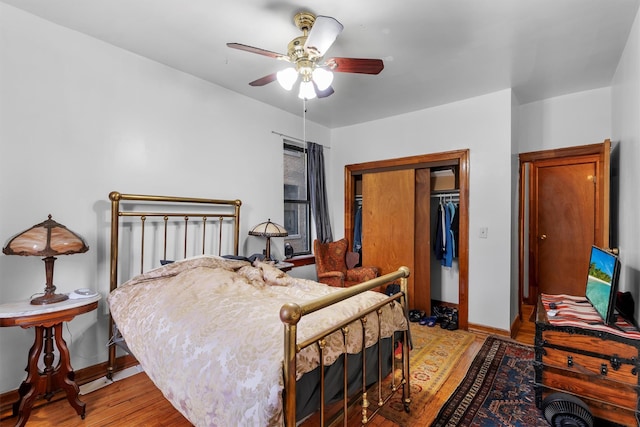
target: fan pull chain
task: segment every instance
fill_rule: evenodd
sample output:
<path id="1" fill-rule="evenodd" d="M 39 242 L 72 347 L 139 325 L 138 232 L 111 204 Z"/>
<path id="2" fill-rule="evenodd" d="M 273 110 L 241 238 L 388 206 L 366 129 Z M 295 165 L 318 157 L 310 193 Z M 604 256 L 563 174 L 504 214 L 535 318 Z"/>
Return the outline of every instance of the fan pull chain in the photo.
<path id="1" fill-rule="evenodd" d="M 306 148 L 307 141 L 306 138 L 306 114 L 307 110 L 306 105 L 307 100 L 305 99 L 303 99 L 303 140 Z"/>
<path id="2" fill-rule="evenodd" d="M 304 149 L 307 154 L 307 155 L 304 156 L 305 162 L 305 166 L 304 170 L 305 176 L 305 182 L 309 182 L 308 180 L 308 149 L 308 145 L 306 137 L 306 114 L 307 110 L 306 105 L 307 100 L 303 98 L 303 141 Z M 309 191 L 308 187 L 306 191 Z"/>

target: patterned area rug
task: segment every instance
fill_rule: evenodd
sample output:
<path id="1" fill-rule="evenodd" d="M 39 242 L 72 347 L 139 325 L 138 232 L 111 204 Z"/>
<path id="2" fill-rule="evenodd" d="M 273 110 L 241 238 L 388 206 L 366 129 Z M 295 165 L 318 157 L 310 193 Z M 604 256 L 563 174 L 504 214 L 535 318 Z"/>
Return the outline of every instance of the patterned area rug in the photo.
<path id="1" fill-rule="evenodd" d="M 491 426 L 536 427 L 549 425 L 535 405 L 533 385 L 534 371 L 533 364 L 534 348 L 494 336 L 489 336 L 475 358 L 465 378 L 440 411 L 431 427 L 452 426 Z"/>
<path id="2" fill-rule="evenodd" d="M 398 424 L 408 426 L 422 414 L 428 401 L 436 394 L 451 372 L 462 355 L 475 339 L 474 334 L 459 330 L 451 331 L 437 327 L 422 326 L 417 323 L 411 323 L 411 329 L 413 348 L 410 353 L 410 373 L 411 413 L 407 414 L 404 410 L 401 391 L 396 394 L 389 403 L 383 407 L 379 413 L 385 418 Z"/>

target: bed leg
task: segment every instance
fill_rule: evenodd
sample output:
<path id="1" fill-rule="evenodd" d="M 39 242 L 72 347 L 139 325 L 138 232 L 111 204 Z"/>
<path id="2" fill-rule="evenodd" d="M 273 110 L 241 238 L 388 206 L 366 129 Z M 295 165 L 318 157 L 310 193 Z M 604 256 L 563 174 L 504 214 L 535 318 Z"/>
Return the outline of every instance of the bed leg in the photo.
<path id="1" fill-rule="evenodd" d="M 370 404 L 367 398 L 367 392 L 365 391 L 362 395 L 362 425 L 364 425 L 368 423 L 368 415 L 367 417 L 368 408 Z"/>
<path id="2" fill-rule="evenodd" d="M 409 351 L 410 351 L 409 347 L 410 331 L 405 333 L 405 339 L 403 343 L 403 375 L 404 379 L 403 384 L 403 392 L 402 390 L 404 408 L 405 412 L 409 413 L 411 400 L 410 395 L 410 378 Z"/>

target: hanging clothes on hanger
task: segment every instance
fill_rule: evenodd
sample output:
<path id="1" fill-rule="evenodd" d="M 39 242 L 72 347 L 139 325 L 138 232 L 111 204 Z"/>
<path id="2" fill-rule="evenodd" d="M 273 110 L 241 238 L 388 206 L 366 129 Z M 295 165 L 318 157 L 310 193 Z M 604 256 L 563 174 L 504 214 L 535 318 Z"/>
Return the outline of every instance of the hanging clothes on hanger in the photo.
<path id="1" fill-rule="evenodd" d="M 442 266 L 447 267 L 451 267 L 456 253 L 456 246 L 457 241 L 454 235 L 458 232 L 452 230 L 452 223 L 457 222 L 456 207 L 452 202 L 445 203 L 442 197 L 440 200 L 437 211 L 436 229 L 434 243 L 434 251 L 436 259 L 440 260 Z M 457 223 L 454 228 L 457 230 Z"/>
<path id="2" fill-rule="evenodd" d="M 451 213 L 451 217 L 449 233 L 451 234 L 451 239 L 452 251 L 451 249 L 452 258 L 458 258 L 458 245 L 459 223 L 459 216 L 457 215 L 458 205 L 452 201 L 447 202 L 447 207 Z"/>
<path id="3" fill-rule="evenodd" d="M 443 239 L 444 221 L 444 213 L 442 205 L 442 199 L 440 199 L 440 203 L 438 204 L 436 216 L 436 228 L 434 233 L 433 246 L 434 253 L 437 260 L 442 260 L 445 249 L 446 240 Z"/>
<path id="4" fill-rule="evenodd" d="M 354 226 L 353 247 L 353 251 L 360 253 L 362 245 L 362 209 L 359 205 L 356 210 L 354 221 Z"/>
<path id="5" fill-rule="evenodd" d="M 443 209 L 445 212 L 445 224 L 443 232 L 445 236 L 445 248 L 441 264 L 445 267 L 452 267 L 454 245 L 453 241 L 453 237 L 451 233 L 451 223 L 454 212 L 452 212 L 451 207 L 447 203 Z"/>

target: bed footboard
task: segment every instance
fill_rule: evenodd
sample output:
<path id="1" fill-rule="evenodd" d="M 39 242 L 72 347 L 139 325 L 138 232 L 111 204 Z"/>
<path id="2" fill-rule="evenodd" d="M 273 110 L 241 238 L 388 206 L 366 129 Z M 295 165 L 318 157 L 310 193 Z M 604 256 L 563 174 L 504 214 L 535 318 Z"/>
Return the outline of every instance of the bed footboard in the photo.
<path id="1" fill-rule="evenodd" d="M 320 352 L 320 360 L 323 360 L 322 353 L 325 337 L 337 331 L 341 331 L 346 339 L 348 332 L 348 325 L 354 322 L 366 322 L 366 316 L 370 313 L 379 312 L 383 306 L 397 302 L 401 303 L 407 322 L 407 329 L 402 332 L 402 364 L 400 381 L 396 383 L 393 366 L 391 372 L 392 377 L 389 389 L 385 393 L 382 384 L 382 359 L 378 349 L 378 383 L 372 388 L 376 396 L 371 397 L 366 377 L 366 369 L 361 370 L 362 386 L 355 399 L 348 393 L 346 357 L 345 358 L 342 409 L 332 417 L 330 424 L 336 423 L 342 418 L 343 425 L 347 427 L 349 407 L 360 401 L 363 425 L 367 423 L 392 396 L 401 388 L 405 410 L 409 412 L 410 398 L 409 360 L 410 334 L 408 316 L 407 279 L 410 273 L 409 267 L 400 267 L 397 271 L 340 291 L 303 305 L 292 303 L 284 304 L 280 311 L 280 318 L 284 325 L 284 370 L 285 392 L 284 400 L 285 422 L 286 427 L 294 427 L 296 423 L 296 368 L 297 354 L 303 349 L 312 345 L 317 345 Z M 400 292 L 389 297 L 344 321 L 302 342 L 297 343 L 297 325 L 304 316 L 364 292 L 380 287 L 400 278 Z M 320 401 L 320 425 L 326 425 L 326 412 L 324 394 L 322 390 Z M 320 387 L 324 391 L 324 376 L 321 368 Z M 382 334 L 378 333 L 378 348 L 380 348 Z M 362 350 L 362 357 L 366 359 L 366 352 Z M 367 367 L 366 360 L 363 360 L 362 366 Z"/>

